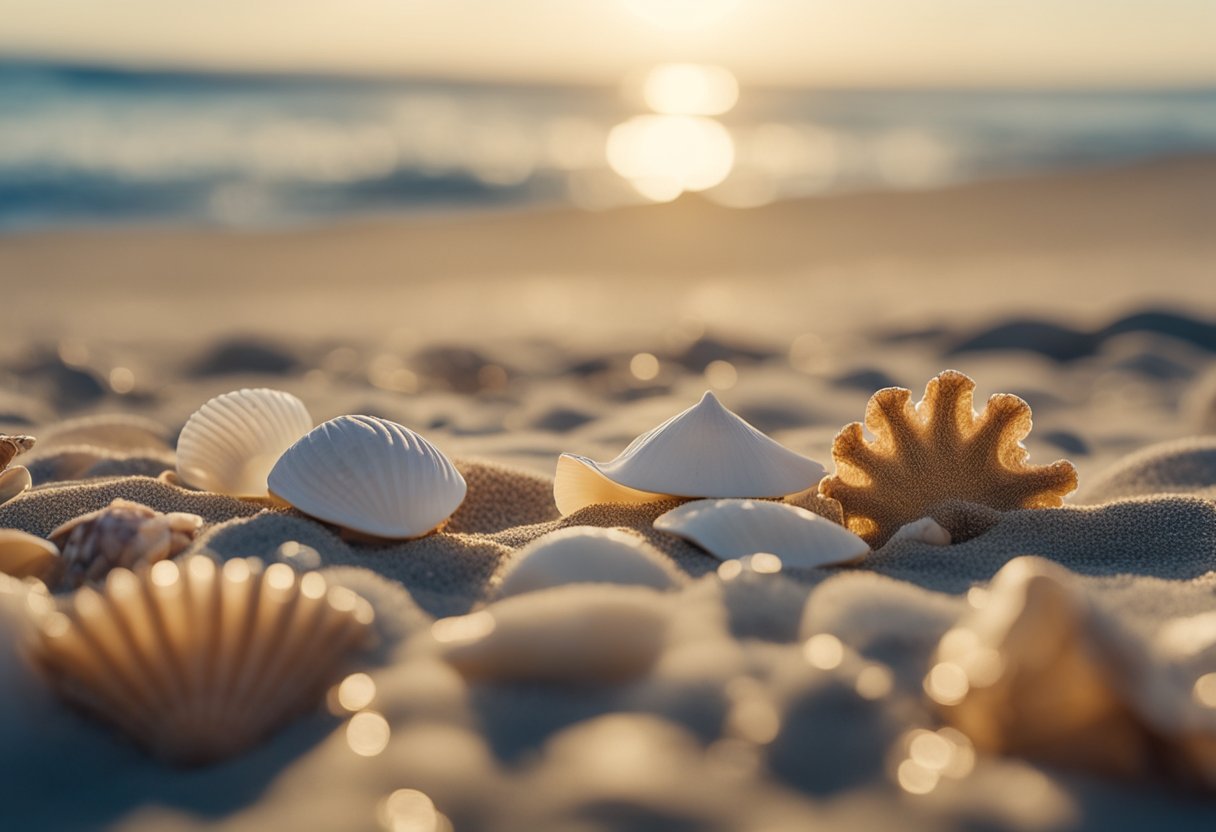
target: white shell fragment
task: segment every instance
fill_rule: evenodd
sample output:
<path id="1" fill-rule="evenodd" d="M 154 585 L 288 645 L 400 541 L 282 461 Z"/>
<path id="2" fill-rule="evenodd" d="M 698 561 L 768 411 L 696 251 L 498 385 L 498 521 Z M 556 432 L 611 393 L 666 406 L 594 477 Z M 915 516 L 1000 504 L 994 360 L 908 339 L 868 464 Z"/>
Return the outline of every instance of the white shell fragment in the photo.
<path id="1" fill-rule="evenodd" d="M 757 500 L 721 499 L 689 502 L 663 514 L 654 521 L 654 528 L 689 540 L 721 560 L 736 559 L 759 553 L 775 554 L 787 568 L 810 568 L 849 563 L 866 555 L 871 549 L 863 539 L 839 525 L 804 509 L 785 503 Z"/>
<path id="2" fill-rule="evenodd" d="M 304 404 L 296 396 L 277 390 L 259 388 L 240 390 L 224 394 L 210 400 L 191 416 L 181 431 L 177 446 L 177 472 L 181 481 L 195 488 L 240 497 L 267 497 L 267 476 L 281 455 L 313 427 L 313 421 Z"/>
<path id="3" fill-rule="evenodd" d="M 1216 787 L 1216 664 L 1183 660 L 1162 648 L 1169 637 L 1154 644 L 1128 630 L 1089 601 L 1076 576 L 1054 562 L 1029 555 L 1012 560 L 996 574 L 979 608 L 943 635 L 923 687 L 949 723 L 966 733 L 979 750 L 1014 755 L 1126 777 L 1166 774 L 1178 781 Z M 1200 695 L 1207 678 L 1213 682 L 1210 699 Z"/>
<path id="4" fill-rule="evenodd" d="M 43 538 L 15 529 L 0 529 L 0 572 L 16 578 L 34 577 L 46 584 L 52 584 L 62 567 L 59 550 L 55 544 Z"/>
<path id="5" fill-rule="evenodd" d="M 618 457 L 604 464 L 573 454 L 560 455 L 554 486 L 555 502 L 563 517 L 595 503 L 639 504 L 669 497 L 779 497 L 802 491 L 818 482 L 825 472 L 823 466 L 780 445 L 725 408 L 710 391 L 705 393 L 699 403 L 635 439 Z"/>
<path id="6" fill-rule="evenodd" d="M 32 478 L 27 468 L 17 465 L 0 471 L 0 506 L 19 496 L 32 486 Z"/>
<path id="7" fill-rule="evenodd" d="M 516 554 L 508 567 L 498 590 L 499 597 L 511 596 L 567 584 L 580 583 L 602 583 L 644 586 L 659 590 L 669 589 L 676 584 L 675 572 L 664 555 L 648 543 L 620 530 L 586 526 L 576 526 L 548 534 L 534 541 Z"/>
<path id="8" fill-rule="evenodd" d="M 220 567 L 206 556 L 193 556 L 181 563 L 166 560 L 139 574 L 120 568 L 109 573 L 102 589 L 81 588 L 65 612 L 52 612 L 42 619 L 31 653 L 35 663 L 61 697 L 118 728 L 156 757 L 180 765 L 204 764 L 233 756 L 253 746 L 283 724 L 313 707 L 336 676 L 347 654 L 367 638 L 373 615 L 370 605 L 348 589 L 330 586 L 315 572 L 298 577 L 286 563 L 263 568 L 258 560 L 232 559 Z"/>
<path id="9" fill-rule="evenodd" d="M 444 658 L 471 681 L 536 682 L 575 685 L 622 682 L 646 673 L 661 653 L 669 620 L 661 595 L 643 587 L 618 587 L 587 584 L 561 587 L 499 601 L 469 615 L 437 620 L 430 633 Z"/>
<path id="10" fill-rule="evenodd" d="M 952 537 L 950 532 L 930 517 L 925 517 L 901 526 L 887 542 L 903 541 L 918 542 L 933 545 L 945 546 L 952 544 Z"/>
<path id="11" fill-rule="evenodd" d="M 269 491 L 302 512 L 316 518 L 370 536 L 392 539 L 416 538 L 432 532 L 458 508 L 467 492 L 466 482 L 448 458 L 419 434 L 388 420 L 362 415 L 337 417 L 317 427 L 289 448 L 274 466 L 269 475 Z"/>

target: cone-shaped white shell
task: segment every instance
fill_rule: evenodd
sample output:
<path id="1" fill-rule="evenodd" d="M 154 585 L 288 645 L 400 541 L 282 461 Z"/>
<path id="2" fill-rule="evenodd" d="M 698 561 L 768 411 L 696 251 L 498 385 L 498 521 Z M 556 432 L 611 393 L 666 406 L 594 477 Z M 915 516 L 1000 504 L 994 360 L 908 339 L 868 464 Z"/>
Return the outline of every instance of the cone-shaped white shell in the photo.
<path id="1" fill-rule="evenodd" d="M 264 388 L 240 390 L 224 394 L 210 400 L 191 416 L 181 431 L 177 446 L 177 472 L 181 481 L 196 488 L 240 497 L 265 497 L 267 493 L 267 475 L 282 454 L 313 427 L 312 419 L 303 403 L 297 398 L 285 392 Z"/>
<path id="2" fill-rule="evenodd" d="M 708 390 L 699 403 L 635 439 L 618 457 L 604 464 L 574 454 L 562 454 L 559 460 L 553 491 L 558 509 L 565 516 L 594 503 L 643 503 L 666 497 L 778 497 L 802 491 L 818 482 L 825 472 L 823 466 L 780 445 L 725 408 Z"/>
<path id="3" fill-rule="evenodd" d="M 809 568 L 850 562 L 862 557 L 870 551 L 868 544 L 857 535 L 826 519 L 799 507 L 777 502 L 731 499 L 692 501 L 663 514 L 654 521 L 654 528 L 688 539 L 721 560 L 735 559 L 759 553 L 769 553 L 778 556 L 786 567 Z"/>
<path id="4" fill-rule="evenodd" d="M 203 555 L 182 562 L 162 561 L 140 575 L 124 569 L 110 571 L 102 590 L 80 589 L 65 612 L 52 613 L 43 620 L 31 654 L 54 688 L 68 701 L 115 725 L 155 756 L 177 764 L 199 764 L 227 758 L 250 747 L 290 719 L 316 705 L 350 650 L 366 639 L 373 614 L 367 602 L 343 587 L 330 588 L 317 572 L 298 577 L 286 563 L 262 569 L 259 560 L 234 559 L 220 567 Z"/>
<path id="5" fill-rule="evenodd" d="M 933 545 L 950 545 L 952 541 L 951 533 L 931 517 L 925 517 L 903 525 L 889 538 L 888 543 L 900 541 L 917 542 Z"/>
<path id="6" fill-rule="evenodd" d="M 32 484 L 32 479 L 28 469 L 22 466 L 12 466 L 0 472 L 0 505 L 10 501 L 26 491 Z"/>
<path id="7" fill-rule="evenodd" d="M 676 582 L 674 571 L 663 554 L 646 542 L 619 530 L 579 525 L 545 535 L 527 546 L 514 556 L 499 587 L 498 596 L 505 597 L 572 583 L 605 583 L 644 586 L 660 590 L 671 588 Z"/>
<path id="8" fill-rule="evenodd" d="M 53 579 L 62 565 L 58 547 L 53 543 L 43 538 L 15 529 L 0 529 L 0 572 L 19 578 L 34 577 L 46 583 L 53 583 Z"/>
<path id="9" fill-rule="evenodd" d="M 270 492 L 308 515 L 370 536 L 394 539 L 415 538 L 431 532 L 452 514 L 464 499 L 467 483 L 446 456 L 417 433 L 393 422 L 370 416 L 340 416 L 317 427 L 289 448 L 275 465 L 269 477 Z"/>

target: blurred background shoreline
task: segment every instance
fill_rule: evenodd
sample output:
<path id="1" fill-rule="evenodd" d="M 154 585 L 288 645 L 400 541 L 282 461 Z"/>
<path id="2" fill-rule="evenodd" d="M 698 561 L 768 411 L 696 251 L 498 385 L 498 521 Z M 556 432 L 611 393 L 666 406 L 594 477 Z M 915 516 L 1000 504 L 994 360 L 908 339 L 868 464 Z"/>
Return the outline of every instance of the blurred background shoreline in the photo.
<path id="1" fill-rule="evenodd" d="M 594 211 L 675 199 L 692 190 L 724 208 L 747 208 L 826 194 L 930 189 L 1030 175 L 1120 166 L 1158 159 L 1216 154 L 1216 87 L 1200 85 L 1154 88 L 817 88 L 741 85 L 722 66 L 661 63 L 614 84 L 505 83 L 441 78 L 134 69 L 87 63 L 0 59 L 0 234 L 100 225 L 196 225 L 264 229 L 368 218 L 569 207 Z"/>

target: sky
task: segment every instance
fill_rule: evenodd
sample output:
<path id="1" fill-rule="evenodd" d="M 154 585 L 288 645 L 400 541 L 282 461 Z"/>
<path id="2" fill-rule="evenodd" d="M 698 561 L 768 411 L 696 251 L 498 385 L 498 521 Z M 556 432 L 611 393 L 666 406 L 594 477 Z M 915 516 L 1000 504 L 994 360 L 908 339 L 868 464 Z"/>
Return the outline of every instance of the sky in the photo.
<path id="1" fill-rule="evenodd" d="M 725 65 L 745 83 L 827 86 L 1152 86 L 1216 85 L 1216 0 L 0 0 L 0 56 L 63 59 L 125 65 L 233 70 L 377 73 L 499 80 L 605 83 L 643 66 L 667 61 L 693 61 Z"/>

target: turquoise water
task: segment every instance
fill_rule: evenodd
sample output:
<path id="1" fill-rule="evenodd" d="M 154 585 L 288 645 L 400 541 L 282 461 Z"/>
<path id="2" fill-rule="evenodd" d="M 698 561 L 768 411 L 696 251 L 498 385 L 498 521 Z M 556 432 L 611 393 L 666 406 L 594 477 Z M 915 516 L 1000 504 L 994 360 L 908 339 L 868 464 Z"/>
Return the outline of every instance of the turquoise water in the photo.
<path id="1" fill-rule="evenodd" d="M 579 88 L 410 81 L 156 73 L 11 63 L 0 65 L 0 230 L 131 221 L 194 222 L 255 227 L 372 214 L 566 204 L 598 209 L 644 199 L 605 162 L 604 143 L 613 126 L 645 111 L 615 87 Z M 1216 151 L 1216 89 L 1127 92 L 947 91 L 831 91 L 743 89 L 736 108 L 717 118 L 734 140 L 733 173 L 705 196 L 736 206 L 842 190 L 927 187 L 1021 173 L 1120 163 L 1145 158 Z"/>

